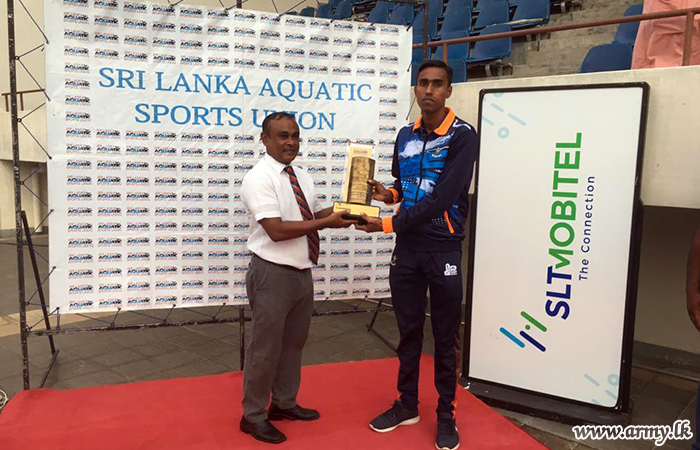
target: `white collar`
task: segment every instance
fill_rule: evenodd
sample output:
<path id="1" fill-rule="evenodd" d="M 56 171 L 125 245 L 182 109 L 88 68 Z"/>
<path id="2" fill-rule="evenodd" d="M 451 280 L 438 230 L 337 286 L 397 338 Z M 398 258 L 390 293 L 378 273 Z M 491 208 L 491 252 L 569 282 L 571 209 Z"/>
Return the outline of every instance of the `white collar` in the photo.
<path id="1" fill-rule="evenodd" d="M 282 173 L 285 169 L 288 166 L 274 159 L 273 157 L 266 153 L 264 157 L 266 161 L 271 167 L 277 171 L 277 173 Z"/>

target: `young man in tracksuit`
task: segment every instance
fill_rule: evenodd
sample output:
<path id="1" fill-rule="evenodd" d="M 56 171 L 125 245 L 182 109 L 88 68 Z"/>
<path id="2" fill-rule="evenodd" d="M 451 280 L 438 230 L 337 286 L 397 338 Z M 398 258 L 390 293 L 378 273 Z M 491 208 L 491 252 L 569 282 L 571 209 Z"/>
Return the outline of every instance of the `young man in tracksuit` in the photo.
<path id="1" fill-rule="evenodd" d="M 420 67 L 414 92 L 422 114 L 417 121 L 402 128 L 398 133 L 394 150 L 392 173 L 396 180 L 389 190 L 372 179 L 373 198 L 389 204 L 401 203 L 394 216 L 380 220 L 362 216 L 369 223 L 355 227 L 368 232 L 379 231 L 396 234 L 396 246 L 391 260 L 390 281 L 393 305 L 400 333 L 398 387 L 400 397 L 389 410 L 372 420 L 369 427 L 378 432 L 389 432 L 401 425 L 418 423 L 418 381 L 428 289 L 431 301 L 431 319 L 435 345 L 435 385 L 439 394 L 436 448 L 454 450 L 460 445 L 454 417 L 454 404 L 459 366 L 459 330 L 461 319 L 463 293 L 461 263 L 465 224 L 468 212 L 468 193 L 478 148 L 478 139 L 474 128 L 457 117 L 444 103 L 451 94 L 452 69 L 440 61 L 428 61 Z"/>

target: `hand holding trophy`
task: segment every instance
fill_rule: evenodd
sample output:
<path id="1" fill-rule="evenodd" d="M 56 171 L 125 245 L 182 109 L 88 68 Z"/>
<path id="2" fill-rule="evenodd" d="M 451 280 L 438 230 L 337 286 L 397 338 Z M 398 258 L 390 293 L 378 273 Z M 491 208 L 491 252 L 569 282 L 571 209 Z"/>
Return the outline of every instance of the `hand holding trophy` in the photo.
<path id="1" fill-rule="evenodd" d="M 379 182 L 375 180 L 371 179 L 366 182 L 372 187 L 372 199 L 384 202 L 389 204 L 393 203 L 394 199 L 393 194 L 387 189 Z"/>

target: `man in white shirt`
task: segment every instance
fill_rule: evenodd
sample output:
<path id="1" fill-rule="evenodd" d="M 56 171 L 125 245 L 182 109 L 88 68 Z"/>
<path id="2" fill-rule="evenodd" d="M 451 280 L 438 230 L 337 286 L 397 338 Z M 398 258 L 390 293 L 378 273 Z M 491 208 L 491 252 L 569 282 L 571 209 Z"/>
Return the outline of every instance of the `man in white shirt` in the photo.
<path id="1" fill-rule="evenodd" d="M 242 186 L 242 197 L 251 217 L 251 234 L 248 240 L 248 248 L 253 254 L 246 277 L 247 295 L 253 312 L 252 323 L 252 336 L 245 355 L 243 386 L 243 415 L 239 428 L 262 442 L 279 443 L 286 440 L 286 436 L 271 424 L 269 420 L 314 420 L 320 417 L 318 411 L 301 407 L 295 402 L 300 383 L 302 349 L 307 339 L 313 306 L 312 266 L 317 263 L 319 254 L 319 230 L 327 228 L 345 228 L 357 222 L 342 218 L 344 212 L 332 213 L 331 208 L 321 209 L 315 198 L 313 180 L 302 168 L 290 166 L 299 151 L 299 128 L 293 115 L 278 112 L 267 116 L 263 122 L 261 138 L 268 153 L 245 175 Z M 270 399 L 272 393 L 272 403 L 268 413 L 266 409 Z"/>

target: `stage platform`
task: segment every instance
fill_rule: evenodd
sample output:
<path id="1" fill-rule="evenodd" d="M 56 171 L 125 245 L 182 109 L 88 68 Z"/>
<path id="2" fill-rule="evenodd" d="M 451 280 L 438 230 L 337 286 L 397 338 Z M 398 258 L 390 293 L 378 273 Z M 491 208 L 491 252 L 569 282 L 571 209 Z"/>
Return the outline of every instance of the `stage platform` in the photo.
<path id="1" fill-rule="evenodd" d="M 275 422 L 289 439 L 280 445 L 263 444 L 238 430 L 241 411 L 242 372 L 237 372 L 211 376 L 154 381 L 68 390 L 41 389 L 21 392 L 12 399 L 0 415 L 0 450 L 157 450 L 302 449 L 306 450 L 377 449 L 434 449 L 437 395 L 433 386 L 432 358 L 424 354 L 421 366 L 420 423 L 383 434 L 373 432 L 368 426 L 369 420 L 389 407 L 395 398 L 398 362 L 396 358 L 304 367 L 299 404 L 321 410 L 321 419 L 313 422 Z M 506 449 L 529 450 L 547 450 L 541 444 L 463 389 L 458 387 L 457 404 L 457 423 L 461 438 L 461 449 L 476 450 Z"/>

